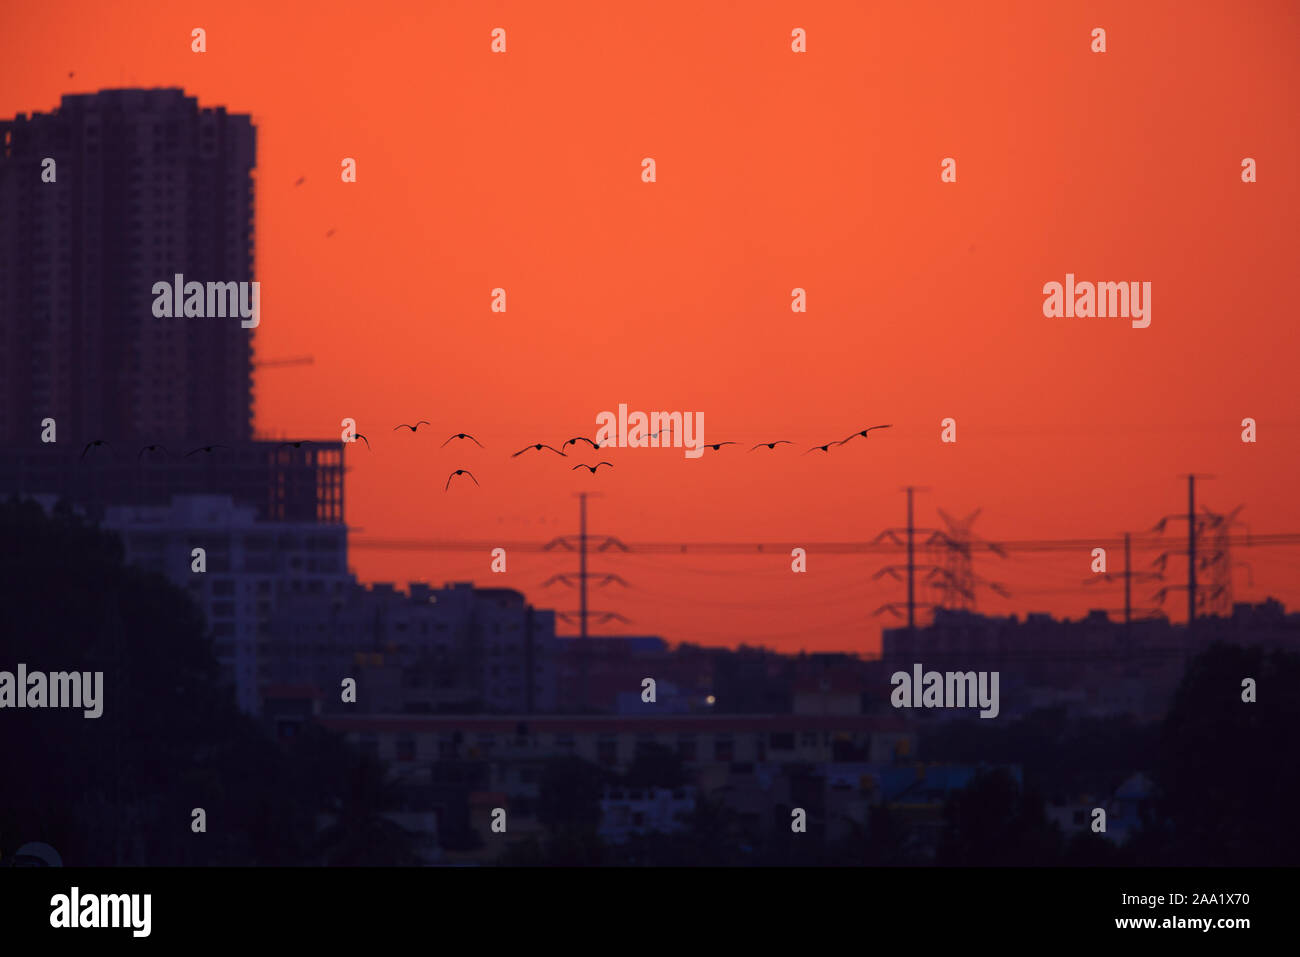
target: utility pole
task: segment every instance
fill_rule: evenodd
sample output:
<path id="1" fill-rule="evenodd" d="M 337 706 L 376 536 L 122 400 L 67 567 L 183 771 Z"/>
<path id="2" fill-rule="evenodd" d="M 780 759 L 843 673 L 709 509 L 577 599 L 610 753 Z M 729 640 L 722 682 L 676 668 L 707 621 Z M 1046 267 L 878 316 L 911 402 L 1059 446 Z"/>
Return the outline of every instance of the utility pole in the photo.
<path id="1" fill-rule="evenodd" d="M 1188 474 L 1188 500 L 1187 519 L 1189 540 L 1188 559 L 1188 608 L 1189 620 L 1188 625 L 1189 639 L 1193 634 L 1196 615 L 1196 593 L 1197 589 L 1196 566 L 1196 527 L 1195 504 L 1195 474 Z"/>
<path id="2" fill-rule="evenodd" d="M 1186 588 L 1188 596 L 1187 646 L 1191 648 L 1195 637 L 1198 606 L 1197 547 L 1198 520 L 1195 511 L 1195 484 L 1197 478 L 1210 478 L 1214 476 L 1197 473 L 1190 473 L 1184 476 L 1188 480 L 1187 505 L 1187 513 L 1167 515 L 1157 523 L 1153 530 L 1163 532 L 1166 525 L 1171 520 L 1186 521 L 1188 528 L 1187 558 L 1188 562 L 1187 581 Z M 1155 597 L 1158 602 L 1162 602 L 1169 591 L 1181 586 L 1167 586 L 1159 591 Z M 1157 564 L 1162 570 L 1168 557 L 1173 552 L 1165 551 L 1157 560 Z"/>
<path id="3" fill-rule="evenodd" d="M 1125 558 L 1124 573 L 1125 595 L 1124 618 L 1126 637 L 1131 629 L 1131 535 L 1127 531 L 1124 535 L 1124 554 Z"/>
<path id="4" fill-rule="evenodd" d="M 589 622 L 592 615 L 597 615 L 601 623 L 612 620 L 630 621 L 625 617 L 612 611 L 592 611 L 588 601 L 588 582 L 593 577 L 588 568 L 588 553 L 592 539 L 587 530 L 587 498 L 600 493 L 577 493 L 580 507 L 579 535 L 575 536 L 559 536 L 542 547 L 547 551 L 557 547 L 578 552 L 579 568 L 577 573 L 561 573 L 554 575 L 541 584 L 545 588 L 557 583 L 572 587 L 576 586 L 579 591 L 579 608 L 577 612 L 557 612 L 557 617 L 570 623 L 577 623 L 579 630 L 577 653 L 579 676 L 579 709 L 585 713 L 589 708 Z M 602 536 L 597 550 L 604 551 L 612 547 L 627 552 L 629 548 L 618 539 L 610 536 Z M 627 582 L 615 574 L 598 574 L 598 588 L 615 582 L 626 587 Z"/>
<path id="5" fill-rule="evenodd" d="M 1117 574 L 1108 573 L 1096 574 L 1084 580 L 1084 585 L 1091 585 L 1100 582 L 1112 582 L 1117 578 L 1122 578 L 1124 582 L 1124 607 L 1123 612 L 1126 638 L 1131 637 L 1131 626 L 1133 618 L 1132 593 L 1132 581 L 1137 580 L 1142 581 L 1161 580 L 1164 576 L 1159 573 L 1134 571 L 1132 567 L 1131 550 L 1131 533 L 1124 532 L 1124 570 Z M 1154 612 L 1150 609 L 1143 609 L 1148 618 Z"/>
<path id="6" fill-rule="evenodd" d="M 873 540 L 873 544 L 886 540 L 905 547 L 907 559 L 905 566 L 889 565 L 881 569 L 873 576 L 873 581 L 887 575 L 898 580 L 900 570 L 905 571 L 907 588 L 906 614 L 909 642 L 915 639 L 917 601 L 915 593 L 915 575 L 919 568 L 934 573 L 941 571 L 937 565 L 917 565 L 915 555 L 915 536 L 917 532 L 937 533 L 936 529 L 918 529 L 914 522 L 914 491 L 928 491 L 927 488 L 908 486 L 902 489 L 907 495 L 907 525 L 902 528 L 887 528 Z M 886 610 L 895 615 L 900 615 L 897 603 L 890 602 L 880 607 L 873 613 L 877 615 Z M 927 608 L 933 603 L 923 602 Z"/>
<path id="7" fill-rule="evenodd" d="M 581 709 L 585 712 L 588 706 L 588 672 L 589 666 L 587 580 L 587 555 L 586 510 L 587 493 L 578 493 L 580 505 L 579 556 L 580 606 L 580 645 L 579 655 L 580 677 L 580 699 Z"/>
<path id="8" fill-rule="evenodd" d="M 906 489 L 907 499 L 907 607 L 909 641 L 915 638 L 915 605 L 914 582 L 915 571 L 914 550 L 914 534 L 913 487 L 909 485 Z"/>
<path id="9" fill-rule="evenodd" d="M 535 651 L 534 647 L 535 635 L 534 619 L 535 611 L 532 604 L 525 602 L 525 675 L 526 679 L 525 706 L 525 713 L 530 715 L 535 711 L 534 694 L 536 681 L 535 670 Z"/>

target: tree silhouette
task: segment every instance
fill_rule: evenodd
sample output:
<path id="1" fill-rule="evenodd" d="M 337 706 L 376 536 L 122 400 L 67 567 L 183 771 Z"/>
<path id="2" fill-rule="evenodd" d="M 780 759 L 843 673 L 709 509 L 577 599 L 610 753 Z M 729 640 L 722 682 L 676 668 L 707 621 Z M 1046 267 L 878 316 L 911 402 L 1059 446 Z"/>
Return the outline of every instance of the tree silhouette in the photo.
<path id="1" fill-rule="evenodd" d="M 328 813 L 332 820 L 319 835 L 317 846 L 324 864 L 353 866 L 412 865 L 420 863 L 414 844 L 414 835 L 392 820 L 387 814 L 400 806 L 401 796 L 397 785 L 386 777 L 384 766 L 371 755 L 344 747 L 337 739 L 323 735 L 314 735 L 307 740 L 322 752 L 335 773 L 320 783 L 330 797 Z"/>
<path id="2" fill-rule="evenodd" d="M 537 818 L 549 834 L 544 854 L 549 863 L 564 864 L 597 864 L 603 859 L 603 847 L 598 835 L 601 813 L 600 802 L 610 775 L 602 768 L 575 756 L 564 756 L 548 760 L 543 767 L 539 783 Z"/>
<path id="3" fill-rule="evenodd" d="M 7 670 L 22 662 L 31 671 L 103 671 L 102 717 L 89 719 L 76 709 L 6 709 L 0 813 L 0 853 L 34 839 L 53 845 L 68 865 L 310 864 L 322 858 L 315 823 L 318 812 L 343 808 L 344 831 L 332 836 L 331 847 L 356 846 L 376 837 L 362 825 L 373 818 L 375 799 L 374 768 L 349 774 L 348 750 L 336 744 L 331 777 L 307 752 L 315 738 L 282 749 L 273 743 L 259 724 L 239 712 L 221 675 L 201 613 L 187 593 L 157 574 L 124 564 L 122 544 L 117 536 L 90 525 L 61 503 L 48 516 L 35 501 L 13 499 L 0 505 L 0 657 Z M 199 807 L 206 811 L 208 833 L 193 834 L 191 811 Z M 377 846 L 400 862 L 395 841 L 387 838 Z M 358 789 L 352 803 L 339 802 L 347 781 Z M 339 851 L 340 861 L 358 856 Z"/>
<path id="4" fill-rule="evenodd" d="M 1061 849 L 1061 836 L 1058 829 L 1046 819 L 1042 800 L 1032 793 L 1024 791 L 1007 770 L 980 771 L 969 784 L 948 799 L 944 813 L 946 828 L 940 840 L 936 858 L 937 864 L 990 866 L 1027 865 L 1043 866 L 1057 863 Z"/>
<path id="5" fill-rule="evenodd" d="M 862 863 L 880 866 L 898 866 L 916 863 L 916 855 L 913 849 L 909 830 L 896 813 L 884 805 L 877 805 L 870 808 L 865 837 L 862 847 Z"/>
<path id="6" fill-rule="evenodd" d="M 1300 789 L 1300 765 L 1293 756 L 1300 729 L 1300 655 L 1217 643 L 1190 663 L 1163 725 L 1152 777 L 1158 789 L 1153 812 L 1146 823 L 1141 846 L 1170 864 L 1208 866 L 1275 866 L 1300 864 L 1300 831 L 1294 824 L 1294 804 Z M 1258 701 L 1242 702 L 1242 682 L 1246 677 L 1256 680 Z"/>
<path id="7" fill-rule="evenodd" d="M 649 743 L 639 748 L 633 761 L 624 775 L 623 782 L 629 788 L 660 788 L 675 789 L 684 785 L 688 779 L 681 756 L 675 749 L 659 743 Z"/>

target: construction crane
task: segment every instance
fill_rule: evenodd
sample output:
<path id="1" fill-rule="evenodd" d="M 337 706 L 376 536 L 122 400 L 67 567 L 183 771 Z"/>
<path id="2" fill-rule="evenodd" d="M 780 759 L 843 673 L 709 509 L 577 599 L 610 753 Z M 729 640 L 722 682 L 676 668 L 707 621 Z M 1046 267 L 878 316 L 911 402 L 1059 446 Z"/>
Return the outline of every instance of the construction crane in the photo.
<path id="1" fill-rule="evenodd" d="M 295 365 L 308 365 L 314 363 L 314 356 L 302 356 L 281 359 L 253 360 L 252 365 L 257 368 Z"/>

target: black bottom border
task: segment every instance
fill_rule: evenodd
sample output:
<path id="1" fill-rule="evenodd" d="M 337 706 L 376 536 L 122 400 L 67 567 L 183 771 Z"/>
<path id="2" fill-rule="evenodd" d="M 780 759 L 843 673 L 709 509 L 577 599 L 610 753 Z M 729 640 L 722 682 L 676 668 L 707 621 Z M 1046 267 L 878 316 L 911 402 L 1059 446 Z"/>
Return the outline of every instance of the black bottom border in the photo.
<path id="1" fill-rule="evenodd" d="M 116 939 L 141 947 L 153 942 L 338 944 L 348 940 L 376 943 L 390 935 L 442 935 L 462 947 L 477 937 L 494 950 L 516 943 L 536 948 L 539 940 L 560 933 L 595 946 L 647 932 L 667 946 L 699 935 L 738 943 L 749 938 L 769 946 L 785 935 L 810 945 L 829 931 L 865 934 L 893 930 L 927 943 L 945 939 L 1021 943 L 1129 936 L 1149 942 L 1198 936 L 1224 944 L 1261 931 L 1274 936 L 1290 923 L 1281 913 L 1295 885 L 1296 869 L 1193 868 L 1055 869 L 1011 868 L 552 868 L 440 867 L 432 868 L 0 868 L 0 925 L 7 945 L 27 938 L 95 946 Z M 75 886 L 83 907 L 88 895 L 150 894 L 150 935 L 137 938 L 130 928 L 51 927 L 57 895 L 70 896 Z"/>

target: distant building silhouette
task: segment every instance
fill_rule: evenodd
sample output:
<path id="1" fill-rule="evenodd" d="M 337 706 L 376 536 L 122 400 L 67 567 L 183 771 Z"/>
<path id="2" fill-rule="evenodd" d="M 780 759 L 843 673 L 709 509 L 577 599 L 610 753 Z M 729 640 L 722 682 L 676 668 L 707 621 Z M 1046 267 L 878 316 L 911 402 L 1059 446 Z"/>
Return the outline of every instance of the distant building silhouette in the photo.
<path id="1" fill-rule="evenodd" d="M 1133 623 L 1130 629 L 1098 609 L 1077 620 L 1059 619 L 1043 613 L 1004 617 L 986 616 L 967 611 L 936 609 L 933 623 L 910 634 L 906 627 L 882 631 L 882 682 L 874 694 L 879 699 L 891 691 L 884 683 L 894 669 L 909 670 L 915 662 L 937 670 L 999 670 L 1003 716 L 1017 718 L 1040 708 L 1063 707 L 1072 715 L 1096 717 L 1129 714 L 1143 720 L 1160 720 L 1167 711 L 1188 659 L 1218 641 L 1293 650 L 1300 646 L 1300 613 L 1289 613 L 1274 598 L 1258 604 L 1234 603 L 1231 615 L 1199 618 L 1195 636 L 1183 625 L 1156 618 Z"/>
<path id="2" fill-rule="evenodd" d="M 268 627 L 263 680 L 274 686 L 311 685 L 331 692 L 322 705 L 325 712 L 356 710 L 341 703 L 337 691 L 341 677 L 356 678 L 359 697 L 371 712 L 402 713 L 543 713 L 557 710 L 557 647 L 554 611 L 533 608 L 518 590 L 474 587 L 471 583 L 448 583 L 439 589 L 422 582 L 410 582 L 407 593 L 398 592 L 391 583 L 377 583 L 367 589 L 354 583 L 336 592 L 297 592 L 279 603 Z"/>
<path id="3" fill-rule="evenodd" d="M 687 795 L 701 793 L 726 802 L 751 827 L 765 832 L 775 828 L 789 835 L 791 806 L 807 807 L 810 818 L 826 822 L 811 831 L 832 845 L 844 837 L 850 817 L 860 821 L 870 805 L 902 798 L 931 805 L 930 814 L 940 812 L 942 795 L 970 779 L 973 768 L 958 776 L 928 767 L 928 786 L 909 755 L 915 752 L 916 736 L 897 715 L 452 715 L 338 713 L 302 718 L 338 733 L 387 764 L 390 781 L 405 795 L 408 806 L 434 811 L 447 862 L 495 860 L 508 844 L 543 834 L 539 814 L 545 765 L 556 757 L 576 757 L 616 775 L 625 773 L 653 745 L 677 753 L 688 782 L 669 791 L 613 783 L 602 791 L 597 826 L 604 839 L 618 843 L 639 832 L 680 830 L 676 819 L 694 807 Z M 487 832 L 492 807 L 509 807 L 509 837 L 471 849 L 452 846 L 453 835 L 468 830 Z"/>
<path id="4" fill-rule="evenodd" d="M 187 281 L 243 282 L 252 280 L 255 132 L 249 116 L 227 114 L 223 107 L 201 109 L 179 89 L 123 89 L 65 96 L 56 111 L 0 121 L 0 444 L 37 443 L 43 418 L 56 419 L 60 444 L 74 445 L 95 438 L 129 442 L 194 440 L 195 444 L 247 440 L 252 436 L 251 333 L 237 318 L 155 318 L 152 285 L 183 273 Z M 55 182 L 42 181 L 43 160 L 54 159 Z"/>

